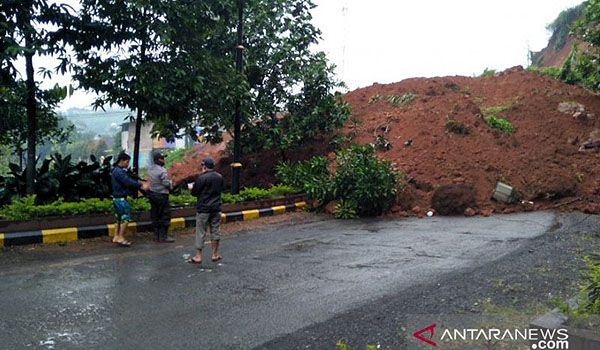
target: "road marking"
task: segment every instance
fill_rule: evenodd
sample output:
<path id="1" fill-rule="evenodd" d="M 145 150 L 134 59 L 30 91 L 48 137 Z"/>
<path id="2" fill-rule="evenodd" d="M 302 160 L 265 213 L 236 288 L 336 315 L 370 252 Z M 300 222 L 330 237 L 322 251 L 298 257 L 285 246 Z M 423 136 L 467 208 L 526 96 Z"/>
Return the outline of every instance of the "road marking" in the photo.
<path id="1" fill-rule="evenodd" d="M 133 234 L 137 232 L 137 224 L 134 222 L 129 222 L 128 225 L 126 232 L 126 234 Z M 108 224 L 107 227 L 108 227 L 109 235 L 110 237 L 114 237 L 115 231 L 115 224 Z"/>
<path id="2" fill-rule="evenodd" d="M 71 227 L 73 228 L 50 229 L 46 230 L 42 230 L 43 242 L 45 244 L 50 243 L 69 242 L 78 240 L 78 232 L 77 228 Z"/>
<path id="3" fill-rule="evenodd" d="M 259 210 L 247 210 L 242 212 L 243 214 L 243 220 L 250 220 L 259 218 L 260 214 L 259 215 Z"/>
<path id="4" fill-rule="evenodd" d="M 284 214 L 286 211 L 286 206 L 277 206 L 272 208 L 275 215 Z"/>
<path id="5" fill-rule="evenodd" d="M 170 223 L 169 230 L 171 232 L 177 230 L 185 229 L 186 225 L 185 222 L 185 218 L 181 217 L 182 218 L 173 218 Z"/>

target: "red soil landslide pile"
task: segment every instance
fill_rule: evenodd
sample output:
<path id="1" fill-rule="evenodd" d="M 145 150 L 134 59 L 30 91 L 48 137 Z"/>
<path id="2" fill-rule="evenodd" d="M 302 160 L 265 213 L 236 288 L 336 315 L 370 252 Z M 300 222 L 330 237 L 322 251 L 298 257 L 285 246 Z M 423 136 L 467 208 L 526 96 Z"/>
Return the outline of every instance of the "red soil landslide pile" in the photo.
<path id="1" fill-rule="evenodd" d="M 362 144 L 375 143 L 379 134 L 394 145 L 389 151 L 379 150 L 378 157 L 388 159 L 410 179 L 411 185 L 405 189 L 403 206 L 393 209 L 393 215 L 423 215 L 431 206 L 431 198 L 437 187 L 450 184 L 468 184 L 475 188 L 476 206 L 467 214 L 480 213 L 488 215 L 493 211 L 506 213 L 525 210 L 560 209 L 600 213 L 599 178 L 600 154 L 595 150 L 580 152 L 580 146 L 598 138 L 600 123 L 600 96 L 542 75 L 516 67 L 495 75 L 481 78 L 451 77 L 409 79 L 398 83 L 386 85 L 377 84 L 348 93 L 345 99 L 351 104 L 353 113 L 359 122 L 355 128 L 350 121 L 343 132 L 347 135 L 355 135 L 353 142 Z M 498 180 L 510 185 L 517 190 L 523 200 L 531 201 L 535 204 L 519 202 L 509 205 L 493 201 L 490 196 Z M 495 113 L 498 117 L 504 117 L 514 126 L 514 132 L 510 135 L 491 128 L 481 116 L 482 110 L 494 106 L 506 106 Z M 470 128 L 470 135 L 461 135 L 448 132 L 445 127 L 448 116 Z M 399 106 L 387 101 L 387 96 L 401 96 L 409 93 L 418 94 L 417 99 Z M 574 108 L 564 107 L 559 112 L 559 104 L 569 102 Z"/>
<path id="2" fill-rule="evenodd" d="M 194 146 L 194 148 L 186 153 L 183 164 L 176 162 L 168 171 L 171 180 L 176 184 L 183 185 L 187 182 L 192 182 L 199 173 L 202 159 L 206 157 L 213 157 L 217 162 L 221 159 L 222 155 L 226 148 L 226 143 L 232 138 L 225 134 L 224 142 L 215 145 L 209 144 L 203 144 Z"/>

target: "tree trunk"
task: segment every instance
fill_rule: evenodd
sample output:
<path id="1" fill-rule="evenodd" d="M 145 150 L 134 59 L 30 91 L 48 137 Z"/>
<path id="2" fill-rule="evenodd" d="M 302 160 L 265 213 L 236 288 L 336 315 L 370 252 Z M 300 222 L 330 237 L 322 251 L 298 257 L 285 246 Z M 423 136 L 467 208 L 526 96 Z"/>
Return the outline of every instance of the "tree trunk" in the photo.
<path id="1" fill-rule="evenodd" d="M 26 191 L 27 195 L 31 195 L 35 194 L 35 176 L 36 170 L 35 166 L 36 146 L 36 133 L 37 127 L 36 122 L 36 118 L 35 83 L 33 61 L 33 52 L 29 52 L 25 54 L 26 64 L 26 74 L 27 78 L 26 82 L 27 90 L 27 99 L 26 103 L 27 115 L 27 161 L 26 184 Z M 30 47 L 30 43 L 28 39 L 25 46 Z"/>
<path id="2" fill-rule="evenodd" d="M 142 110 L 138 108 L 137 112 L 135 132 L 134 143 L 133 167 L 133 172 L 138 175 L 139 169 L 139 160 L 140 146 L 141 136 L 142 114 Z"/>
<path id="3" fill-rule="evenodd" d="M 134 140 L 134 148 L 133 167 L 133 171 L 135 174 L 139 174 L 139 155 L 140 149 L 142 117 L 143 113 L 142 109 L 138 106 L 137 110 L 136 127 L 136 132 Z M 144 27 L 144 32 L 142 36 L 140 51 L 140 61 L 141 65 L 144 65 L 146 61 L 146 53 L 147 39 L 146 37 L 148 28 Z M 146 19 L 146 10 L 144 9 L 142 13 L 142 18 Z"/>

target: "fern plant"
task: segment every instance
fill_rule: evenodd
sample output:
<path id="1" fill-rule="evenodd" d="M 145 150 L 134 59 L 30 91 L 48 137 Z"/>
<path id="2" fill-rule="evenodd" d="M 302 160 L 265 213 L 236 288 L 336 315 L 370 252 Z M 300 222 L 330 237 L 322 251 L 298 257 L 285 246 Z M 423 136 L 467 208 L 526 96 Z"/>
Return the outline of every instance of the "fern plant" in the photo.
<path id="1" fill-rule="evenodd" d="M 357 206 L 354 202 L 342 200 L 335 206 L 333 214 L 335 218 L 340 219 L 348 220 L 350 219 L 354 219 L 358 218 L 357 210 Z"/>
<path id="2" fill-rule="evenodd" d="M 387 97 L 387 101 L 397 107 L 401 107 L 415 100 L 419 95 L 411 93 L 407 93 L 403 95 L 392 95 Z"/>

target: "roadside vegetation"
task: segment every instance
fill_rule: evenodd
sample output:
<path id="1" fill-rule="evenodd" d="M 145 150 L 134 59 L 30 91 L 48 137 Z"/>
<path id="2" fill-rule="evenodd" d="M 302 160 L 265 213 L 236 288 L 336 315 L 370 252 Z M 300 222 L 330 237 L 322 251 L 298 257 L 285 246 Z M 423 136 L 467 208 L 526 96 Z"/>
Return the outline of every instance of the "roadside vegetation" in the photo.
<path id="1" fill-rule="evenodd" d="M 589 90 L 596 91 L 600 90 L 600 75 L 599 71 L 600 59 L 600 0 L 588 0 L 577 6 L 562 12 L 555 21 L 548 25 L 547 29 L 553 34 L 549 42 L 554 42 L 554 50 L 558 51 L 564 48 L 570 36 L 575 40 L 571 48 L 571 52 L 560 68 L 537 68 L 541 60 L 541 52 L 531 52 L 531 66 L 527 69 L 551 76 L 566 83 L 581 86 Z M 585 49 L 580 49 L 579 42 L 585 44 Z"/>
<path id="2" fill-rule="evenodd" d="M 75 202 L 68 202 L 61 198 L 57 200 L 44 204 L 37 204 L 37 199 L 35 195 L 20 198 L 5 206 L 0 209 L 0 220 L 25 220 L 35 218 L 54 216 L 66 216 L 96 214 L 106 214 L 113 212 L 113 206 L 112 199 L 108 198 L 85 198 Z M 286 196 L 299 193 L 299 190 L 290 186 L 282 185 L 277 185 L 268 189 L 254 188 L 243 188 L 238 195 L 233 195 L 226 193 L 222 194 L 221 200 L 225 204 L 233 204 L 248 201 L 253 201 L 267 199 L 275 199 L 282 198 Z M 194 206 L 196 202 L 196 198 L 187 193 L 182 193 L 169 196 L 169 200 L 172 207 L 179 207 Z M 146 211 L 150 210 L 150 204 L 146 197 L 128 199 L 133 212 Z"/>
<path id="3" fill-rule="evenodd" d="M 4 34 L 0 39 L 0 102 L 0 144 L 9 146 L 9 153 L 21 154 L 22 163 L 17 162 L 25 176 L 17 181 L 24 181 L 25 195 L 37 195 L 38 201 L 45 197 L 37 184 L 38 171 L 47 156 L 39 153 L 44 144 L 74 143 L 63 156 L 76 152 L 86 152 L 86 147 L 75 145 L 76 140 L 69 139 L 67 130 L 60 126 L 61 118 L 55 111 L 62 101 L 73 93 L 73 86 L 58 86 L 42 90 L 43 83 L 54 80 L 59 75 L 71 74 L 78 87 L 97 96 L 92 107 L 99 109 L 112 106 L 137 113 L 129 119 L 139 127 L 144 121 L 153 123 L 152 137 L 160 136 L 170 141 L 183 130 L 193 138 L 198 127 L 203 128 L 205 140 L 221 143 L 223 132 L 233 132 L 232 116 L 238 108 L 242 118 L 241 136 L 244 154 L 277 149 L 283 156 L 286 150 L 313 142 L 319 136 L 333 134 L 350 116 L 350 107 L 333 91 L 344 84 L 334 78 L 334 67 L 323 53 L 312 49 L 322 34 L 311 22 L 312 0 L 270 0 L 258 2 L 243 2 L 244 26 L 244 68 L 239 74 L 231 50 L 236 38 L 239 2 L 227 1 L 95 0 L 79 0 L 75 10 L 64 1 L 34 0 L 1 2 L 0 23 Z M 135 138 L 131 169 L 139 175 L 139 137 Z M 44 67 L 38 59 L 41 55 L 50 56 L 58 66 Z M 72 159 L 86 158 L 96 150 L 82 156 L 73 154 Z M 117 133 L 114 151 L 119 151 Z"/>
<path id="4" fill-rule="evenodd" d="M 282 162 L 276 167 L 276 176 L 283 183 L 302 190 L 316 200 L 321 208 L 333 201 L 338 201 L 334 212 L 337 218 L 350 219 L 360 216 L 375 216 L 383 214 L 390 210 L 397 200 L 398 192 L 401 186 L 401 174 L 393 170 L 388 160 L 378 160 L 375 155 L 375 147 L 371 145 L 361 146 L 353 145 L 346 149 L 338 151 L 331 163 L 323 157 L 315 157 L 307 161 L 298 163 Z"/>
<path id="5" fill-rule="evenodd" d="M 170 169 L 173 165 L 175 163 L 182 163 L 185 161 L 187 153 L 193 148 L 190 147 L 186 147 L 184 148 L 174 149 L 163 152 L 165 156 L 165 167 L 166 169 Z"/>
<path id="6" fill-rule="evenodd" d="M 600 253 L 595 253 L 584 257 L 586 264 L 582 270 L 582 281 L 579 288 L 579 293 L 574 303 L 558 299 L 554 301 L 561 312 L 570 317 L 576 322 L 592 318 L 599 322 L 600 319 Z M 596 325 L 600 327 L 600 322 Z"/>

